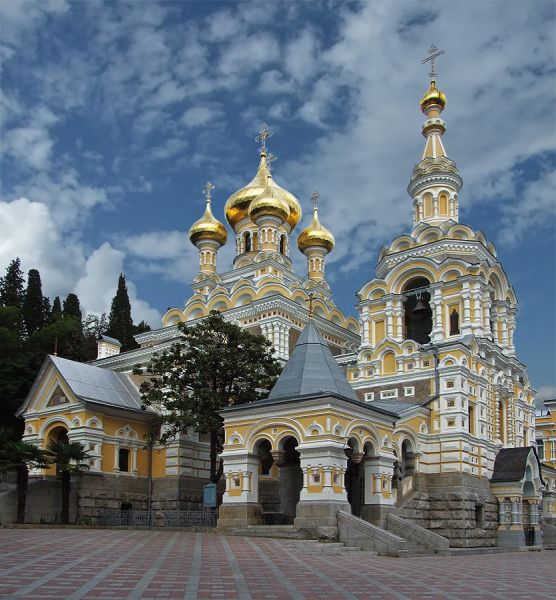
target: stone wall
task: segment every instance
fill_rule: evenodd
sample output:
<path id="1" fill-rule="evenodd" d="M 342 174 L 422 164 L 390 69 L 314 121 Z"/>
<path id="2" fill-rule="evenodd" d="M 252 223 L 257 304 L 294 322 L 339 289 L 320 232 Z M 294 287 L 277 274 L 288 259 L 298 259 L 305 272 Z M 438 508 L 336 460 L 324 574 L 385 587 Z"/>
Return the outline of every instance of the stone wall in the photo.
<path id="1" fill-rule="evenodd" d="M 487 479 L 467 474 L 437 474 L 433 475 L 419 475 L 415 477 L 414 493 L 399 506 L 398 512 L 401 517 L 449 539 L 451 547 L 488 547 L 496 545 L 496 532 L 498 521 L 497 501 L 490 491 L 490 485 Z"/>

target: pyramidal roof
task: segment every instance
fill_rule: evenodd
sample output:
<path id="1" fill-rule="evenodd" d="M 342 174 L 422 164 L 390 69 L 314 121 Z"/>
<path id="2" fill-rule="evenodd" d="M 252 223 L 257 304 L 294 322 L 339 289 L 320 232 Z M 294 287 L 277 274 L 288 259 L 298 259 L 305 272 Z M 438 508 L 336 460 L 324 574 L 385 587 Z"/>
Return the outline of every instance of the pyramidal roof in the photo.
<path id="1" fill-rule="evenodd" d="M 357 395 L 348 382 L 343 371 L 334 358 L 328 346 L 319 333 L 311 318 L 302 332 L 290 357 L 276 383 L 269 395 L 267 400 L 272 400 L 318 394 L 329 392 L 349 398 L 357 401 Z"/>

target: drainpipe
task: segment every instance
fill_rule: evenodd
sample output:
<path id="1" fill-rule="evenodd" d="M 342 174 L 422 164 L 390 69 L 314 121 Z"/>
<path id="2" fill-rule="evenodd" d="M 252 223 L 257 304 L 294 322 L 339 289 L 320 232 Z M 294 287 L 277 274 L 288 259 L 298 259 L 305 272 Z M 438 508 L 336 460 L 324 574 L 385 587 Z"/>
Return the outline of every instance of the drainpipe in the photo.
<path id="1" fill-rule="evenodd" d="M 148 441 L 147 445 L 148 451 L 148 505 L 147 509 L 148 513 L 148 526 L 152 528 L 152 483 L 153 485 L 152 476 L 153 447 L 154 444 L 153 437 L 153 433 L 151 430 L 148 435 Z"/>

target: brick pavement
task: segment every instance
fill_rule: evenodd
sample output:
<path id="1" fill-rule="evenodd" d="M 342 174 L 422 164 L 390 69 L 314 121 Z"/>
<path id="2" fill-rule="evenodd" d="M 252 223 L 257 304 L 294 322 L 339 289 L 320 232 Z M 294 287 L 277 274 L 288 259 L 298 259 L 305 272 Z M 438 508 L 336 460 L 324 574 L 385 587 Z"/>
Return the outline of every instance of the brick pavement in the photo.
<path id="1" fill-rule="evenodd" d="M 417 557 L 406 559 L 385 558 L 357 552 L 335 555 L 303 554 L 287 541 L 258 538 L 245 538 L 193 532 L 53 529 L 0 530 L 0 598 L 63 599 L 144 599 L 298 600 L 347 599 L 411 599 L 428 600 L 549 598 L 554 596 L 556 552 L 516 553 L 451 557 Z"/>

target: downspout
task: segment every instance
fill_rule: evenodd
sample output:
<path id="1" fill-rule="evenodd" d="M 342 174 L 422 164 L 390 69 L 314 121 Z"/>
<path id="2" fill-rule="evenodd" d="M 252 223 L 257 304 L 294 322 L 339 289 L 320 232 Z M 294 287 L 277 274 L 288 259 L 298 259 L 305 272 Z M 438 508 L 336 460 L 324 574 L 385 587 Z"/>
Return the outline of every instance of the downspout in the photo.
<path id="1" fill-rule="evenodd" d="M 148 516 L 148 526 L 152 528 L 152 486 L 153 482 L 152 477 L 153 447 L 153 434 L 152 429 L 148 435 L 148 442 L 147 446 L 148 450 L 148 504 L 147 508 Z"/>

